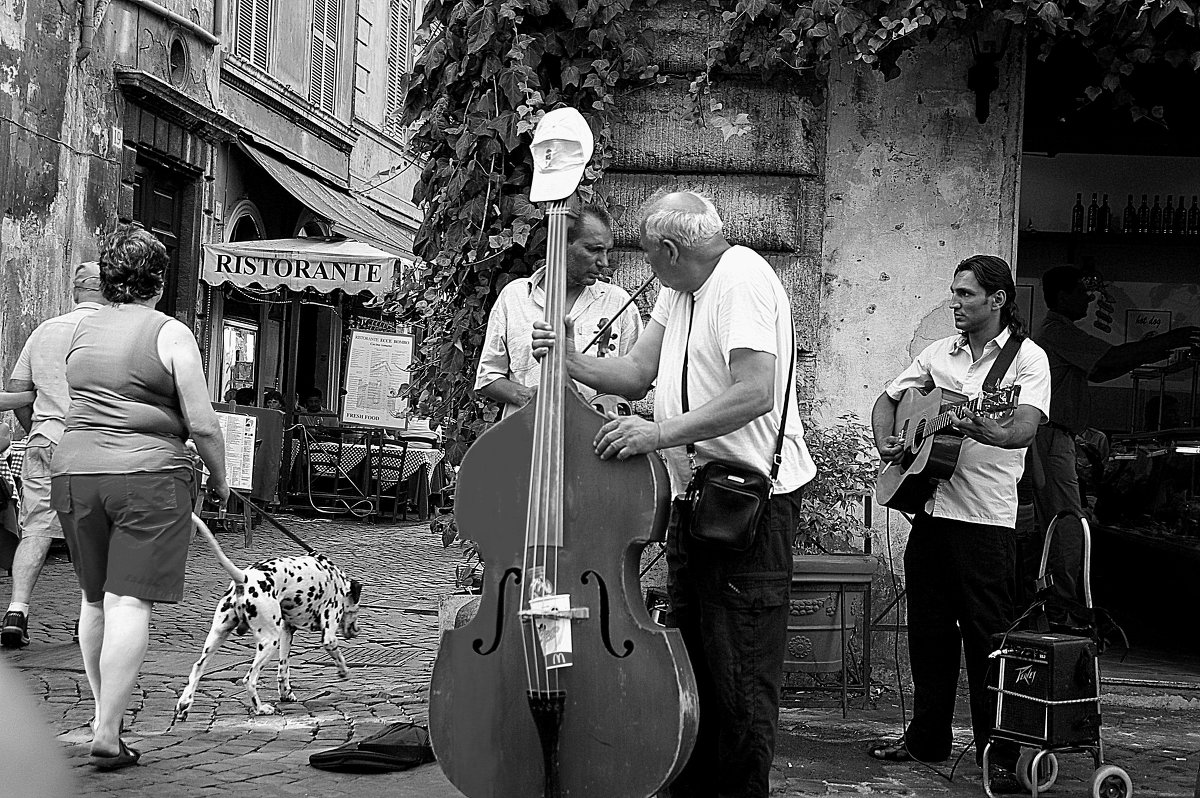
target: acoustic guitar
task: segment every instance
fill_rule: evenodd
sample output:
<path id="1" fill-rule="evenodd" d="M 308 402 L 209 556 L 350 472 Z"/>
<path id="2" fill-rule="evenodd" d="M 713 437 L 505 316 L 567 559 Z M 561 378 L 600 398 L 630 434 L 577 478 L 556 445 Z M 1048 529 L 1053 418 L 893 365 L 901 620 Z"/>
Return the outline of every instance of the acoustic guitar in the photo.
<path id="1" fill-rule="evenodd" d="M 968 401 L 965 396 L 951 390 L 937 388 L 927 391 L 917 388 L 908 389 L 898 404 L 893 435 L 903 440 L 903 452 L 900 461 L 885 464 L 877 480 L 876 499 L 879 504 L 904 512 L 913 513 L 920 511 L 932 495 L 938 481 L 950 479 L 955 472 L 964 436 L 951 428 L 953 420 L 969 412 L 998 419 L 1016 409 L 1021 387 L 1016 385 L 982 393 L 977 397 Z"/>

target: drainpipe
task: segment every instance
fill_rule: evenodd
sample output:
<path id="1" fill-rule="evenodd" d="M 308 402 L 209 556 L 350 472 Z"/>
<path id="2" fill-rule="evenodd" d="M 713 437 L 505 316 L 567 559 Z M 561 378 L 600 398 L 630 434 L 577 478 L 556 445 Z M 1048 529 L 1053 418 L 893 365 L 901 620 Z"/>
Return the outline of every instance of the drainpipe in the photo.
<path id="1" fill-rule="evenodd" d="M 220 41 L 216 36 L 197 23 L 170 10 L 151 0 L 125 0 L 126 2 L 139 7 L 167 20 L 174 24 L 187 30 L 207 45 L 212 46 L 218 45 Z"/>
<path id="2" fill-rule="evenodd" d="M 79 47 L 76 54 L 76 62 L 80 63 L 90 55 L 95 31 L 95 0 L 83 0 Z"/>
<path id="3" fill-rule="evenodd" d="M 213 21 L 213 27 L 212 32 L 215 37 L 219 39 L 223 37 L 224 33 L 225 21 L 227 4 L 227 0 L 214 0 Z"/>

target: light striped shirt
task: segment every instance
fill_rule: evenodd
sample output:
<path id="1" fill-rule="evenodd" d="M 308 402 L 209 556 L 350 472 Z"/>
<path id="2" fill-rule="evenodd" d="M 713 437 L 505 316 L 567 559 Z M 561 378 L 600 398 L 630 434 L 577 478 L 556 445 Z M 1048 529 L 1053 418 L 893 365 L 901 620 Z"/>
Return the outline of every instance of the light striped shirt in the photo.
<path id="1" fill-rule="evenodd" d="M 544 267 L 529 277 L 513 280 L 502 289 L 488 320 L 487 330 L 474 388 L 478 391 L 502 377 L 526 387 L 540 384 L 540 364 L 532 355 L 533 322 L 545 320 L 545 295 L 542 285 Z M 617 285 L 599 282 L 585 287 L 568 314 L 574 325 L 576 349 L 581 352 L 629 298 L 629 294 Z M 636 304 L 631 304 L 610 328 L 616 337 L 607 344 L 603 356 L 621 356 L 627 354 L 641 333 L 643 326 Z M 576 386 L 587 400 L 597 392 L 577 382 Z M 521 408 L 505 404 L 503 417 L 509 416 Z M 587 353 L 598 354 L 599 343 Z"/>

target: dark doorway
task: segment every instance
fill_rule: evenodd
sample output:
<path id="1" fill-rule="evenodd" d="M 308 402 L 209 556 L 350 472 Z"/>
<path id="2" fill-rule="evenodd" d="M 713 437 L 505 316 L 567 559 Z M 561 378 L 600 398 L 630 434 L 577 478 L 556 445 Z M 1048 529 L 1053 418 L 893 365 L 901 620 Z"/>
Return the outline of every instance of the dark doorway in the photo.
<path id="1" fill-rule="evenodd" d="M 156 234 L 166 247 L 169 263 L 162 298 L 155 308 L 174 318 L 179 305 L 180 243 L 182 232 L 181 216 L 183 195 L 189 181 L 175 172 L 147 160 L 139 159 L 135 171 L 136 177 L 133 218 L 147 229 Z"/>

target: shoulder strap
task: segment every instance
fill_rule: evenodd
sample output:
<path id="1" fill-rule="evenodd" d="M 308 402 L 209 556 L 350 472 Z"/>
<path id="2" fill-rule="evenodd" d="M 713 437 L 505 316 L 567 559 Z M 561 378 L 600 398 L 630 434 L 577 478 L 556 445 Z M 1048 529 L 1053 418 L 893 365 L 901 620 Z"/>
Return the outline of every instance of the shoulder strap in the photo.
<path id="1" fill-rule="evenodd" d="M 983 384 L 983 390 L 987 392 L 994 391 L 1007 372 L 1025 338 L 1014 333 L 1010 335 L 1009 339 L 999 353 Z"/>

